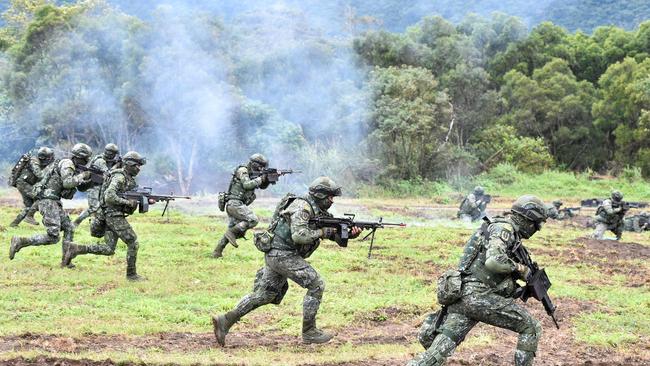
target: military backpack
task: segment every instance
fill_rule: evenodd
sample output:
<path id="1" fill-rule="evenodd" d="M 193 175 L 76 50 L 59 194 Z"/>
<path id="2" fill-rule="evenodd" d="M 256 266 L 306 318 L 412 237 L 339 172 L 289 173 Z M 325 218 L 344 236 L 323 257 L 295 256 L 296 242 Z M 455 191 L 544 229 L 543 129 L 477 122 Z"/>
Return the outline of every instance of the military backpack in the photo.
<path id="1" fill-rule="evenodd" d="M 31 158 L 31 154 L 27 153 L 21 156 L 12 169 L 9 177 L 7 182 L 9 186 L 16 187 L 18 177 L 19 177 L 25 167 L 27 167 Z"/>

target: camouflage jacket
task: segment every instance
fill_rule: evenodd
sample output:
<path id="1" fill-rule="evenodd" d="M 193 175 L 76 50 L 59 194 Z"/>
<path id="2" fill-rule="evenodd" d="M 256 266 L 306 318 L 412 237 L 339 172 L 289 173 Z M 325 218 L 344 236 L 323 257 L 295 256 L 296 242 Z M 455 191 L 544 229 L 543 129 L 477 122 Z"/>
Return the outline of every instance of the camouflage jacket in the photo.
<path id="1" fill-rule="evenodd" d="M 134 177 L 130 176 L 124 169 L 119 168 L 111 170 L 108 179 L 107 178 L 102 186 L 100 197 L 100 204 L 105 213 L 110 214 L 110 213 L 129 214 L 134 211 L 134 206 L 131 200 L 120 197 L 120 194 L 134 189 L 137 187 L 137 183 Z"/>
<path id="2" fill-rule="evenodd" d="M 89 166 L 96 169 L 100 170 L 103 172 L 107 172 L 111 169 L 116 165 L 117 161 L 111 160 L 107 160 L 104 155 L 97 155 L 90 161 Z"/>
<path id="3" fill-rule="evenodd" d="M 483 196 L 479 195 L 475 195 L 474 193 L 470 193 L 463 201 L 460 208 L 460 213 L 474 216 L 478 216 L 481 212 L 485 210 L 486 203 L 482 201 Z"/>
<path id="4" fill-rule="evenodd" d="M 250 179 L 248 168 L 245 166 L 240 166 L 234 171 L 227 194 L 227 200 L 238 200 L 242 202 L 246 205 L 250 205 L 255 200 L 256 196 L 254 190 L 262 185 L 263 181 L 261 176 L 254 179 Z"/>
<path id="5" fill-rule="evenodd" d="M 304 258 L 309 257 L 319 246 L 322 238 L 334 240 L 334 233 L 324 236 L 323 229 L 309 227 L 309 220 L 314 217 L 321 216 L 332 216 L 326 210 L 320 210 L 312 198 L 308 195 L 304 197 L 295 199 L 287 208 L 280 212 L 280 217 L 278 223 L 273 230 L 274 236 L 271 246 L 272 250 L 268 255 L 273 255 L 282 254 L 276 252 L 290 252 L 297 253 Z"/>
<path id="6" fill-rule="evenodd" d="M 63 198 L 68 199 L 72 199 L 77 189 L 84 191 L 89 188 L 88 181 L 84 181 L 82 174 L 76 174 L 75 165 L 71 159 L 63 159 L 52 163 L 42 171 L 42 177 L 40 181 L 34 185 L 34 194 L 39 199 L 48 199 L 59 200 Z"/>
<path id="7" fill-rule="evenodd" d="M 609 199 L 605 199 L 602 203 L 597 209 L 596 214 L 596 221 L 609 225 L 616 225 L 622 223 L 623 218 L 625 214 L 621 206 L 616 205 Z"/>
<path id="8" fill-rule="evenodd" d="M 510 249 L 516 244 L 521 242 L 516 225 L 510 218 L 497 217 L 492 219 L 490 223 L 486 222 L 474 233 L 466 245 L 459 266 L 459 271 L 464 274 L 463 282 L 477 290 L 490 290 L 508 297 L 515 291 L 516 263 L 510 255 Z"/>

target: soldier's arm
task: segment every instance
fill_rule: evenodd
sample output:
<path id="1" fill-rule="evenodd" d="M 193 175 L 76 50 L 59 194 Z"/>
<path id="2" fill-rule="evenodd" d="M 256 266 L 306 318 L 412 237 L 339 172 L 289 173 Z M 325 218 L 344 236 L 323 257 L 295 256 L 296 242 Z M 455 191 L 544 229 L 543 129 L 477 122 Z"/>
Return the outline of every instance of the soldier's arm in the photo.
<path id="1" fill-rule="evenodd" d="M 262 177 L 258 177 L 254 179 L 250 179 L 247 168 L 242 167 L 237 170 L 236 174 L 237 178 L 241 181 L 242 185 L 245 190 L 253 190 L 261 185 L 263 181 Z"/>
<path id="2" fill-rule="evenodd" d="M 603 208 L 606 212 L 607 214 L 612 215 L 612 214 L 620 212 L 621 208 L 620 207 L 615 209 L 615 208 L 612 207 L 612 204 L 610 200 L 605 200 L 603 203 Z"/>
<path id="3" fill-rule="evenodd" d="M 82 173 L 75 175 L 75 168 L 73 163 L 69 160 L 64 160 L 59 163 L 60 172 L 63 188 L 68 189 L 76 188 L 78 186 L 86 182 L 85 175 L 86 174 Z"/>
<path id="4" fill-rule="evenodd" d="M 44 174 L 44 169 L 41 169 L 38 159 L 32 157 L 29 161 L 30 167 L 29 167 L 32 172 L 39 180 L 43 178 Z"/>
<path id="5" fill-rule="evenodd" d="M 516 263 L 507 255 L 507 250 L 509 245 L 514 239 L 513 233 L 509 229 L 499 225 L 491 225 L 488 229 L 490 233 L 489 239 L 486 244 L 486 258 L 485 267 L 490 271 L 497 273 L 511 273 L 517 269 Z"/>
<path id="6" fill-rule="evenodd" d="M 300 245 L 311 244 L 316 240 L 326 237 L 331 240 L 334 236 L 333 230 L 316 229 L 311 229 L 308 224 L 309 221 L 312 215 L 309 207 L 307 203 L 302 204 L 295 202 L 290 207 L 291 211 L 291 231 L 292 239 L 295 243 Z M 295 205 L 297 207 L 291 207 Z"/>
<path id="7" fill-rule="evenodd" d="M 102 172 L 106 172 L 110 169 L 109 168 L 104 158 L 97 158 L 92 164 L 93 167 L 98 169 L 102 171 Z"/>
<path id="8" fill-rule="evenodd" d="M 118 193 L 123 191 L 123 188 L 126 184 L 126 178 L 121 174 L 114 174 L 111 178 L 109 183 L 104 193 L 104 199 L 107 204 L 119 206 L 120 205 L 130 205 L 133 203 L 126 199 L 119 196 Z"/>
<path id="9" fill-rule="evenodd" d="M 470 194 L 469 196 L 468 194 L 467 200 L 469 204 L 472 209 L 478 208 L 478 204 L 476 196 L 474 194 Z"/>

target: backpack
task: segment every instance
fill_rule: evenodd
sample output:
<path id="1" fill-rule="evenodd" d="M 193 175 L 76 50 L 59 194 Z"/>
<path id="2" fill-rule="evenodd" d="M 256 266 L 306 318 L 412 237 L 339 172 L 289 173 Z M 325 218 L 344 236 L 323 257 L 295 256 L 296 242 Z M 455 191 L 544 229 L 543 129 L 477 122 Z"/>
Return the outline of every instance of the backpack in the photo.
<path id="1" fill-rule="evenodd" d="M 271 243 L 274 237 L 274 232 L 276 227 L 280 221 L 282 212 L 287 208 L 297 199 L 305 199 L 292 193 L 287 193 L 280 201 L 277 205 L 271 219 L 271 221 L 267 230 L 254 234 L 254 243 L 257 249 L 265 253 L 271 250 Z"/>
<path id="2" fill-rule="evenodd" d="M 7 183 L 10 185 L 8 186 L 16 187 L 16 182 L 23 170 L 28 164 L 31 158 L 31 154 L 27 153 L 21 156 L 12 169 Z"/>

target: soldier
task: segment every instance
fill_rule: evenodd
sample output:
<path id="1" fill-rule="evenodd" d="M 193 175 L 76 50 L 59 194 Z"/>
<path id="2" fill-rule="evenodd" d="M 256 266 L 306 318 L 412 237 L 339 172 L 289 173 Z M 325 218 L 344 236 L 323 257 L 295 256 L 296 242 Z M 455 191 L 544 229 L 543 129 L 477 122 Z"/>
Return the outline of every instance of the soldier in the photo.
<path id="1" fill-rule="evenodd" d="M 288 278 L 307 290 L 303 300 L 303 313 L 302 338 L 304 343 L 327 343 L 333 336 L 316 328 L 316 315 L 320 305 L 325 286 L 318 273 L 306 260 L 319 246 L 321 239 L 337 240 L 336 230 L 331 228 L 313 229 L 308 226 L 309 219 L 322 215 L 331 216 L 327 211 L 333 203 L 334 197 L 341 195 L 341 187 L 336 185 L 333 180 L 327 177 L 319 177 L 311 183 L 308 194 L 303 197 L 295 197 L 291 199 L 283 199 L 276 209 L 276 213 L 268 231 L 269 247 L 265 252 L 265 267 L 259 270 L 254 281 L 254 291 L 241 299 L 234 309 L 226 313 L 212 318 L 215 336 L 221 346 L 225 346 L 225 338 L 231 326 L 248 313 L 261 306 L 272 303 L 280 304 L 288 288 Z M 359 237 L 362 230 L 354 226 L 350 231 L 350 238 Z"/>
<path id="2" fill-rule="evenodd" d="M 119 194 L 135 189 L 137 185 L 135 178 L 140 171 L 141 166 L 145 165 L 146 161 L 140 154 L 134 151 L 129 151 L 122 158 L 123 167 L 111 170 L 101 189 L 100 198 L 100 207 L 91 223 L 91 232 L 94 237 L 105 237 L 105 244 L 84 245 L 70 244 L 65 254 L 64 264 L 71 264 L 72 259 L 81 254 L 90 254 L 110 256 L 114 254 L 118 239 L 122 240 L 127 246 L 127 261 L 126 276 L 129 281 L 140 281 L 146 279 L 137 274 L 136 266 L 137 254 L 139 246 L 136 233 L 128 222 L 126 217 L 134 212 L 138 205 L 137 201 L 122 198 Z M 155 203 L 149 200 L 150 205 Z"/>
<path id="3" fill-rule="evenodd" d="M 28 163 L 18 172 L 15 178 L 15 186 L 21 194 L 23 200 L 24 208 L 9 226 L 13 227 L 17 227 L 22 220 L 33 225 L 38 225 L 38 222 L 35 220 L 34 215 L 38 208 L 36 204 L 33 189 L 33 185 L 37 183 L 43 176 L 43 170 L 54 161 L 54 153 L 52 149 L 48 147 L 39 147 L 36 157 L 30 157 Z"/>
<path id="4" fill-rule="evenodd" d="M 650 230 L 650 214 L 644 211 L 637 215 L 632 216 L 624 218 L 624 230 L 627 231 L 641 232 L 645 230 Z"/>
<path id="5" fill-rule="evenodd" d="M 489 196 L 484 194 L 484 188 L 480 186 L 476 186 L 472 192 L 462 202 L 458 212 L 456 216 L 466 222 L 472 221 L 472 222 L 480 219 L 485 215 L 485 211 L 487 204 L 489 201 Z"/>
<path id="6" fill-rule="evenodd" d="M 105 173 L 116 166 L 120 160 L 118 145 L 110 143 L 105 146 L 103 154 L 95 156 L 90 162 L 89 165 L 91 168 L 99 170 Z M 97 186 L 94 186 L 87 191 L 88 208 L 81 213 L 75 220 L 73 223 L 76 228 L 79 225 L 87 218 L 99 210 L 99 192 L 101 187 Z"/>
<path id="7" fill-rule="evenodd" d="M 602 240 L 605 232 L 609 230 L 616 234 L 616 240 L 621 240 L 624 225 L 623 220 L 627 209 L 623 201 L 623 194 L 619 191 L 616 190 L 611 193 L 611 199 L 605 199 L 597 209 L 595 219 L 597 225 L 592 237 L 598 240 Z"/>
<path id="8" fill-rule="evenodd" d="M 248 206 L 255 200 L 256 196 L 254 192 L 256 188 L 266 189 L 269 184 L 265 174 L 251 180 L 250 173 L 253 171 L 258 171 L 268 166 L 268 160 L 261 154 L 257 153 L 250 156 L 248 165 L 238 167 L 233 174 L 226 197 L 226 204 L 225 209 L 230 221 L 226 232 L 213 251 L 213 258 L 219 258 L 223 256 L 223 251 L 229 242 L 235 248 L 239 247 L 235 239 L 243 238 L 247 230 L 255 227 L 258 223 L 258 218 Z"/>
<path id="9" fill-rule="evenodd" d="M 75 164 L 83 165 L 87 164 L 92 154 L 92 150 L 87 144 L 77 143 L 72 149 L 72 158 L 59 161 L 49 165 L 43 172 L 43 178 L 33 186 L 35 197 L 38 201 L 38 209 L 43 217 L 42 221 L 47 230 L 45 235 L 41 234 L 29 238 L 13 236 L 11 240 L 9 258 L 13 259 L 16 253 L 23 248 L 28 246 L 49 245 L 58 243 L 61 229 L 64 233 L 62 249 L 64 255 L 68 245 L 73 239 L 74 229 L 68 215 L 63 209 L 61 199 L 72 199 L 78 188 L 82 191 L 87 190 L 91 184 L 89 171 L 76 174 Z"/>
<path id="10" fill-rule="evenodd" d="M 528 267 L 515 261 L 510 251 L 513 246 L 528 238 L 541 229 L 547 217 L 545 204 L 535 196 L 526 195 L 517 199 L 512 205 L 510 214 L 505 217 L 496 217 L 487 221 L 473 235 L 467 243 L 457 273 L 459 292 L 441 311 L 444 316 L 441 324 L 425 323 L 419 338 L 427 350 L 409 363 L 408 366 L 442 366 L 478 321 L 517 332 L 519 339 L 515 353 L 515 366 L 532 366 L 542 330 L 539 321 L 533 318 L 525 308 L 515 303 L 516 279 L 526 279 L 530 271 Z"/>

